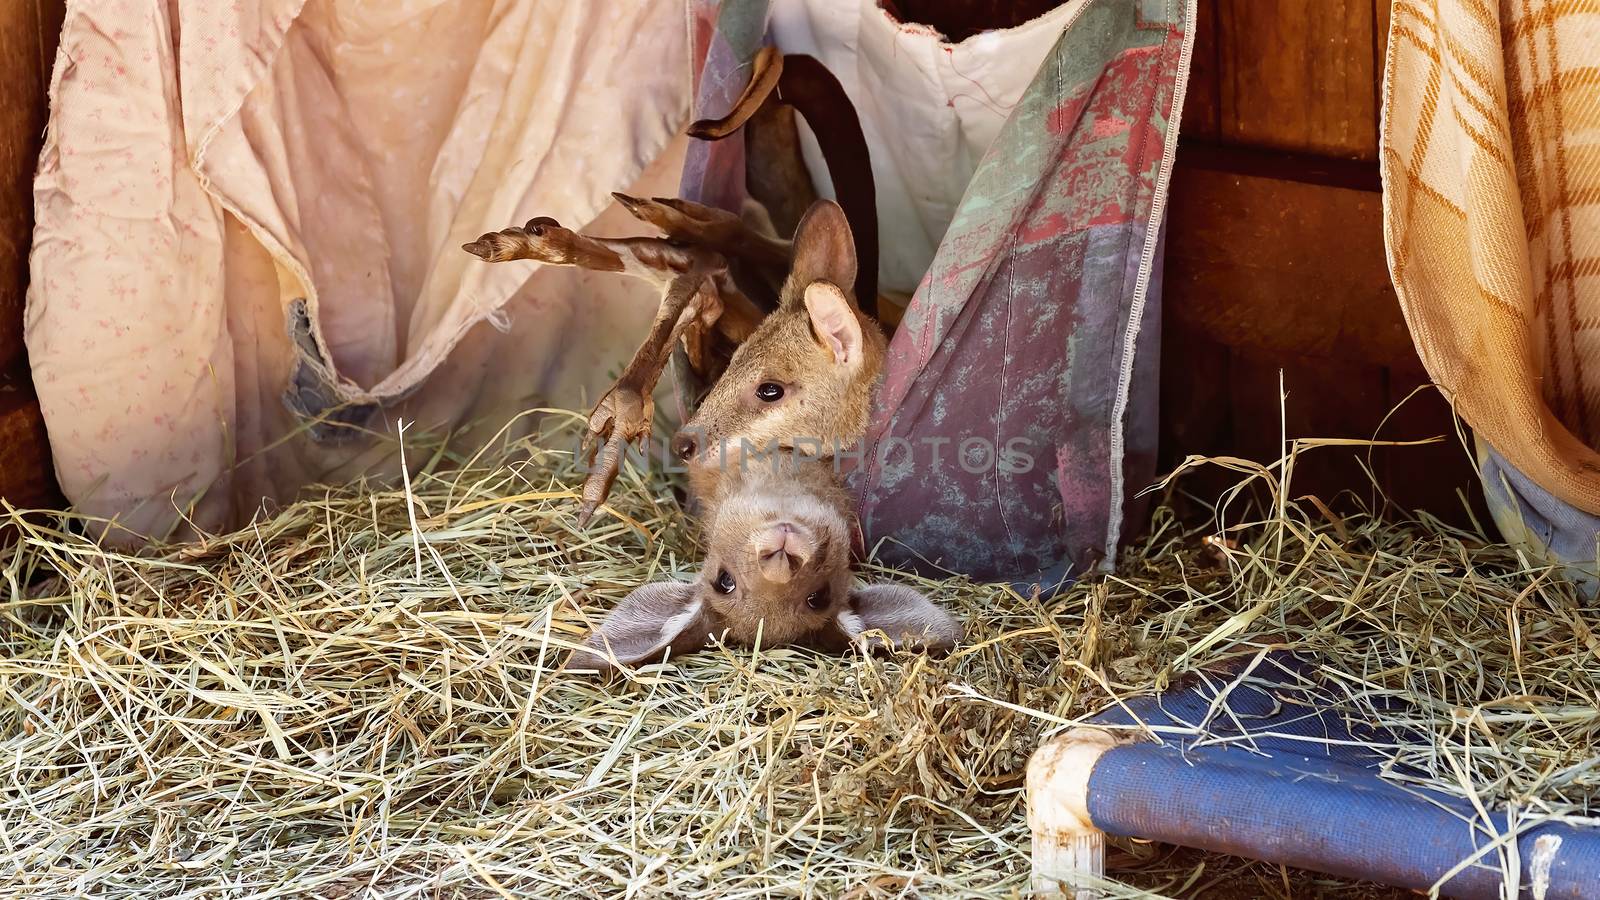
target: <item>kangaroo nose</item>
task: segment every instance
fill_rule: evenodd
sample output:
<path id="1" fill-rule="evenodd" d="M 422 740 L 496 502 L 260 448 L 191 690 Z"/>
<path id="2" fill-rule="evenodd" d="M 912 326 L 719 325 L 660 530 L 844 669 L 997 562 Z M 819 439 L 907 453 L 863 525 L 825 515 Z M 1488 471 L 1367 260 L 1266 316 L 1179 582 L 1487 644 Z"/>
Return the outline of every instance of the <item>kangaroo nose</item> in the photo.
<path id="1" fill-rule="evenodd" d="M 671 449 L 674 455 L 680 460 L 687 461 L 695 455 L 697 450 L 697 441 L 693 435 L 681 432 L 672 438 Z"/>
<path id="2" fill-rule="evenodd" d="M 750 541 L 750 548 L 755 551 L 758 567 L 764 579 L 777 584 L 787 583 L 813 558 L 818 548 L 809 530 L 799 524 L 783 521 L 766 526 L 753 534 Z"/>

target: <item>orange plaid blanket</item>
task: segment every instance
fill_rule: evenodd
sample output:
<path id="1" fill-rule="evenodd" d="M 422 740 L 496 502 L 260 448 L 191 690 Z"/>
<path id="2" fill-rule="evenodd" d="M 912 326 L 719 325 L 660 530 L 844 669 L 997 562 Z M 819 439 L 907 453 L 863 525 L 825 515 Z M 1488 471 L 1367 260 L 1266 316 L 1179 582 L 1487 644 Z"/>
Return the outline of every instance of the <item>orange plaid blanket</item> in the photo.
<path id="1" fill-rule="evenodd" d="M 1386 236 L 1392 277 L 1421 359 L 1479 436 L 1551 495 L 1589 514 L 1600 509 L 1600 353 L 1600 54 L 1600 0 L 1394 0 L 1384 86 L 1381 160 Z"/>

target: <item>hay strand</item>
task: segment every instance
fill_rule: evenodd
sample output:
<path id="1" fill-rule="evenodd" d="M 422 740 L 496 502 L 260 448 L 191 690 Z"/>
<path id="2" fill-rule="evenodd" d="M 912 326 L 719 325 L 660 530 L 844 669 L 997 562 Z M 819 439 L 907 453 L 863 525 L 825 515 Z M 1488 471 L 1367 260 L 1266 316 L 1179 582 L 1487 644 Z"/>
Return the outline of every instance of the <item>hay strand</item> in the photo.
<path id="1" fill-rule="evenodd" d="M 397 486 L 363 483 L 321 489 L 237 532 L 135 553 L 111 552 L 80 536 L 85 522 L 5 514 L 20 540 L 0 554 L 0 895 L 25 897 L 496 897 L 1015 896 L 1026 891 L 1028 838 L 1020 791 L 1024 762 L 1045 735 L 1210 663 L 1279 646 L 1319 654 L 1342 712 L 1421 736 L 1388 749 L 1396 765 L 1484 806 L 1512 803 L 1532 820 L 1590 815 L 1600 784 L 1600 643 L 1570 585 L 1512 550 L 1432 521 L 1335 514 L 1323 500 L 1292 500 L 1293 450 L 1276 465 L 1221 459 L 1242 478 L 1206 531 L 1185 530 L 1165 508 L 1114 576 L 1045 603 L 1003 587 L 872 571 L 925 589 L 968 622 L 968 644 L 945 656 L 825 657 L 785 648 L 714 649 L 641 670 L 611 685 L 557 671 L 567 651 L 634 585 L 694 573 L 700 551 L 664 476 L 626 468 L 604 513 L 584 532 L 571 523 L 580 477 L 568 452 L 576 416 L 549 416 L 543 434 L 464 459 L 439 454 Z M 1116 896 L 1383 896 L 1380 890 L 1126 841 L 1111 859 Z"/>

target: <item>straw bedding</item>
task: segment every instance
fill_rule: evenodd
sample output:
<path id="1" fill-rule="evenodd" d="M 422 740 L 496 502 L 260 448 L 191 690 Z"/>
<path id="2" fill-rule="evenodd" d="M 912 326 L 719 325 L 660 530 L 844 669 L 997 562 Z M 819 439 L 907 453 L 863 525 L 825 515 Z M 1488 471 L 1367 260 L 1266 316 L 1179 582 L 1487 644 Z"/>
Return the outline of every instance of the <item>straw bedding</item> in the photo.
<path id="1" fill-rule="evenodd" d="M 570 417 L 549 417 L 543 435 L 464 460 L 440 451 L 408 484 L 330 487 L 232 534 L 129 556 L 96 548 L 65 521 L 11 518 L 22 539 L 0 554 L 0 897 L 478 897 L 1013 896 L 1026 891 L 1028 839 L 1020 790 L 1022 766 L 1042 736 L 1121 697 L 1157 690 L 1183 671 L 1278 641 L 1324 654 L 1351 714 L 1375 718 L 1389 697 L 1410 702 L 1424 738 L 1395 752 L 1450 789 L 1546 815 L 1583 813 L 1600 788 L 1600 641 L 1567 586 L 1504 548 L 1432 522 L 1334 516 L 1277 488 L 1294 457 L 1269 469 L 1233 460 L 1243 485 L 1218 508 L 1238 549 L 1215 552 L 1163 510 L 1117 576 L 1046 602 L 958 579 L 918 583 L 968 622 L 968 642 L 948 656 L 826 657 L 791 650 L 707 650 L 610 685 L 556 671 L 568 647 L 629 589 L 647 579 L 691 576 L 699 553 L 665 475 L 627 470 L 592 528 L 576 531 Z M 1381 890 L 1200 854 L 1125 843 L 1111 859 L 1130 896 L 1381 896 Z"/>

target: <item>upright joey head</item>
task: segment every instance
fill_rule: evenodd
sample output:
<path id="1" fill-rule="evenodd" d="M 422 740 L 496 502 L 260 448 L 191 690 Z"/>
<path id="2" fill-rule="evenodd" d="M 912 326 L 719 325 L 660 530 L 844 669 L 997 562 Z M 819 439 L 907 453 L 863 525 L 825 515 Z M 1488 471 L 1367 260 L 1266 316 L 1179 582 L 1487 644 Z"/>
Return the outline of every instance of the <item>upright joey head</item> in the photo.
<path id="1" fill-rule="evenodd" d="M 810 455 L 831 455 L 837 447 L 853 444 L 864 434 L 874 389 L 881 372 L 887 344 L 878 324 L 861 312 L 853 292 L 858 264 L 851 229 L 839 205 L 822 199 L 810 208 L 796 228 L 790 272 L 781 290 L 779 305 L 732 355 L 729 365 L 691 418 L 672 440 L 673 451 L 694 470 L 736 464 L 746 449 L 786 448 Z"/>

